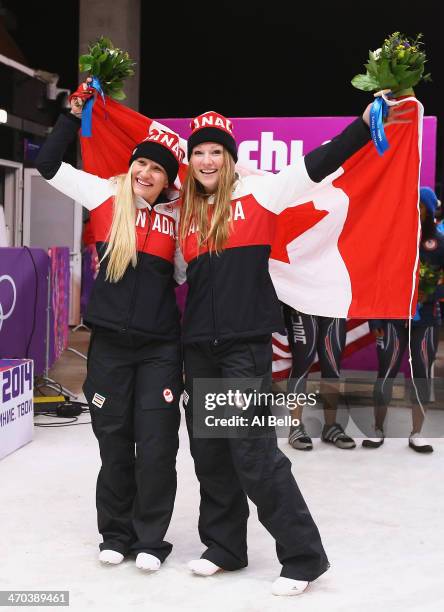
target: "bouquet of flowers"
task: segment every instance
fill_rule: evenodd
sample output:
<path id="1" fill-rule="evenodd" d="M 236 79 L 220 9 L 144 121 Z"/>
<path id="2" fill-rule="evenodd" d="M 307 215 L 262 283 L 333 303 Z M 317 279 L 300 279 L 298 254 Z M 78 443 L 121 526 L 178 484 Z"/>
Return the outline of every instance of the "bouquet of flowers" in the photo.
<path id="1" fill-rule="evenodd" d="M 430 73 L 424 75 L 425 64 L 427 60 L 423 47 L 422 34 L 418 34 L 415 39 L 411 39 L 399 32 L 395 32 L 384 40 L 382 47 L 374 51 L 369 51 L 369 61 L 365 64 L 366 74 L 356 75 L 351 82 L 355 88 L 365 91 L 379 91 L 385 89 L 390 89 L 394 95 L 403 95 L 413 93 L 411 89 L 421 81 L 431 81 Z"/>
<path id="2" fill-rule="evenodd" d="M 88 54 L 81 55 L 79 59 L 79 68 L 80 72 L 88 72 L 90 76 L 96 77 L 99 81 L 104 94 L 118 101 L 124 100 L 126 96 L 123 90 L 123 80 L 134 75 L 134 68 L 135 62 L 131 60 L 128 53 L 114 46 L 110 39 L 102 36 L 98 41 L 89 45 Z"/>
<path id="3" fill-rule="evenodd" d="M 425 301 L 433 296 L 437 288 L 437 286 L 442 279 L 442 271 L 440 267 L 424 262 L 420 262 L 419 275 L 419 292 L 423 294 L 426 299 L 422 301 Z"/>

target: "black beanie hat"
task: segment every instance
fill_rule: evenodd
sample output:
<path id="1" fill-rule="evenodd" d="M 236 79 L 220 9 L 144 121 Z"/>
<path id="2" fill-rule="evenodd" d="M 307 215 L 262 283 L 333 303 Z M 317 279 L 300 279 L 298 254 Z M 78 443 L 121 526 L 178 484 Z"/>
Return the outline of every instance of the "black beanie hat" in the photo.
<path id="1" fill-rule="evenodd" d="M 152 129 L 147 138 L 136 146 L 132 153 L 129 163 L 130 166 L 137 158 L 143 157 L 158 163 L 163 167 L 167 174 L 169 183 L 173 184 L 176 178 L 179 169 L 179 165 L 184 156 L 183 152 L 179 145 L 179 139 L 176 133 L 168 132 L 163 132 L 156 129 Z"/>
<path id="2" fill-rule="evenodd" d="M 193 148 L 199 144 L 206 142 L 214 142 L 223 145 L 228 151 L 236 163 L 238 159 L 236 142 L 233 136 L 233 132 L 232 121 L 213 111 L 209 111 L 197 117 L 192 120 L 190 126 L 192 130 L 192 134 L 188 139 L 188 159 L 190 159 Z"/>

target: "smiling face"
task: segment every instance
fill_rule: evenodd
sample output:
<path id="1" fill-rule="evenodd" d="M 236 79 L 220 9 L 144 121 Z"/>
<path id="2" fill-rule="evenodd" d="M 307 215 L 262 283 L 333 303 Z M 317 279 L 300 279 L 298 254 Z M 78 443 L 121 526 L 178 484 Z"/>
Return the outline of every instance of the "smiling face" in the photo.
<path id="1" fill-rule="evenodd" d="M 217 189 L 219 182 L 224 161 L 223 146 L 219 144 L 210 142 L 206 142 L 195 146 L 192 152 L 190 162 L 193 172 L 194 178 L 200 182 L 206 193 L 214 193 Z"/>
<path id="2" fill-rule="evenodd" d="M 162 190 L 168 187 L 168 180 L 167 173 L 161 165 L 154 161 L 141 157 L 134 160 L 131 171 L 132 185 L 133 192 L 137 195 L 141 197 L 151 205 L 156 201 Z"/>

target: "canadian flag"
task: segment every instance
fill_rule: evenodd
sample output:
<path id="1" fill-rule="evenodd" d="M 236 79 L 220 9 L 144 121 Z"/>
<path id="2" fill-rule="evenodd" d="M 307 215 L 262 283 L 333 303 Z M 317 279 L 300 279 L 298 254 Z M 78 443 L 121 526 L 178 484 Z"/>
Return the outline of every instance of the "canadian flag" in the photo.
<path id="1" fill-rule="evenodd" d="M 405 105 L 409 122 L 385 126 L 390 148 L 380 157 L 371 141 L 351 157 L 335 172 L 313 187 L 310 191 L 278 216 L 277 229 L 270 260 L 270 273 L 280 300 L 302 312 L 322 316 L 366 320 L 372 318 L 408 318 L 416 308 L 419 229 L 418 203 L 423 107 L 415 97 L 391 101 L 390 105 Z M 133 147 L 146 137 L 150 128 L 169 129 L 106 97 L 106 107 L 98 96 L 93 109 L 93 138 L 81 138 L 84 169 L 105 178 L 126 172 Z M 187 170 L 186 161 L 180 165 L 178 187 Z"/>
<path id="2" fill-rule="evenodd" d="M 322 181 L 308 196 L 306 202 L 302 199 L 279 215 L 277 232 L 270 260 L 270 271 L 279 299 L 283 302 L 304 313 L 329 317 L 366 319 L 405 318 L 414 313 L 418 258 L 419 220 L 418 203 L 423 107 L 415 98 L 407 98 L 393 103 L 405 105 L 410 122 L 386 126 L 386 134 L 391 147 L 380 157 L 371 141 L 346 161 L 342 167 Z"/>

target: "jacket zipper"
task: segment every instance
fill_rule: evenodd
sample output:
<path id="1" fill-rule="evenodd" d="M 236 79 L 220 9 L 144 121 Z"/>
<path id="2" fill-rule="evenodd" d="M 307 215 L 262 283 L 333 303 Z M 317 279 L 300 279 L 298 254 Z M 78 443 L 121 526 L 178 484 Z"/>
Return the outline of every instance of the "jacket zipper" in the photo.
<path id="1" fill-rule="evenodd" d="M 209 263 L 210 278 L 211 290 L 212 310 L 213 320 L 213 345 L 219 345 L 217 318 L 216 313 L 216 299 L 214 287 L 214 280 L 212 258 L 213 256 L 211 251 L 208 251 Z"/>
<path id="2" fill-rule="evenodd" d="M 148 237 L 151 231 L 152 224 L 151 211 L 148 214 L 148 221 L 149 225 L 144 240 L 141 251 L 137 251 L 137 261 L 135 271 L 135 279 L 133 287 L 129 306 L 127 315 L 126 324 L 122 331 L 123 332 L 127 332 L 129 328 L 131 320 L 133 316 L 139 280 L 141 264 L 140 257 L 143 252 Z M 137 232 L 136 234 L 136 241 L 137 239 Z"/>

